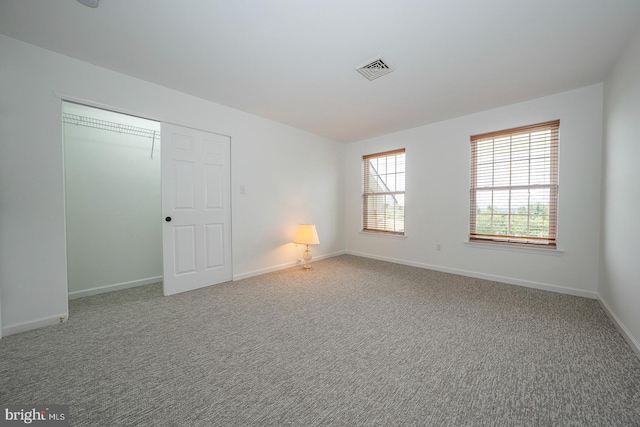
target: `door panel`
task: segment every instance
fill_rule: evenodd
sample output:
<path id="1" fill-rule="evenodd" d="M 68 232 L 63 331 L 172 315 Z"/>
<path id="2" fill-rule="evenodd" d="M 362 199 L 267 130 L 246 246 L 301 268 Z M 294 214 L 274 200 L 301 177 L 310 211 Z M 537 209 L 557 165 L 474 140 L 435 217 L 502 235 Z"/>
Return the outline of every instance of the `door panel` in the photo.
<path id="1" fill-rule="evenodd" d="M 191 210 L 195 208 L 195 198 L 194 194 L 195 186 L 194 182 L 195 166 L 194 162 L 179 161 L 175 160 L 173 164 L 174 174 L 173 183 L 174 181 L 174 200 L 173 209 L 187 209 Z"/>
<path id="2" fill-rule="evenodd" d="M 224 265 L 224 249 L 222 244 L 224 241 L 224 232 L 223 225 L 219 224 L 206 224 L 207 250 L 207 269 L 219 268 Z"/>
<path id="3" fill-rule="evenodd" d="M 206 164 L 205 167 L 206 198 L 205 207 L 207 209 L 223 209 L 223 204 L 222 199 L 224 195 L 222 185 L 223 181 L 222 176 L 223 172 L 223 168 L 219 165 Z"/>
<path id="4" fill-rule="evenodd" d="M 186 226 L 173 226 L 173 237 L 175 274 L 179 275 L 196 272 L 196 255 L 197 251 L 196 246 L 196 233 L 195 226 L 188 225 Z"/>
<path id="5" fill-rule="evenodd" d="M 230 163 L 230 137 L 164 123 L 162 127 L 162 164 L 163 195 L 162 200 L 163 218 L 171 218 L 163 222 L 164 294 L 169 295 L 232 280 L 231 249 Z"/>

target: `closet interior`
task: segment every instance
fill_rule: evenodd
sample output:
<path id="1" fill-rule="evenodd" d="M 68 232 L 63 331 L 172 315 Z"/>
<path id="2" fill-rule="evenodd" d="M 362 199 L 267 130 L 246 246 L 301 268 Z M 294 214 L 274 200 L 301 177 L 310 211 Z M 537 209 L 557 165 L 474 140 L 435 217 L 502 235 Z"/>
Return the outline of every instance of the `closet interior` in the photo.
<path id="1" fill-rule="evenodd" d="M 70 299 L 128 288 L 162 281 L 161 177 L 160 172 L 160 123 L 150 120 L 64 101 L 62 115 L 64 139 L 66 232 L 67 244 L 68 294 Z"/>

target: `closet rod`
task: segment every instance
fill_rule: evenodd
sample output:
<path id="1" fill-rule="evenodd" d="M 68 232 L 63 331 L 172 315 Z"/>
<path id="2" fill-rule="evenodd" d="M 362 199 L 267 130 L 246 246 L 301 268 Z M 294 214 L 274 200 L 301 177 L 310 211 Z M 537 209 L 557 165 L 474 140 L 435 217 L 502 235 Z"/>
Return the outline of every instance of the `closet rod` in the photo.
<path id="1" fill-rule="evenodd" d="M 160 131 L 112 122 L 68 113 L 63 113 L 63 122 L 65 123 L 88 127 L 105 130 L 132 135 L 133 135 L 155 139 L 160 137 Z"/>

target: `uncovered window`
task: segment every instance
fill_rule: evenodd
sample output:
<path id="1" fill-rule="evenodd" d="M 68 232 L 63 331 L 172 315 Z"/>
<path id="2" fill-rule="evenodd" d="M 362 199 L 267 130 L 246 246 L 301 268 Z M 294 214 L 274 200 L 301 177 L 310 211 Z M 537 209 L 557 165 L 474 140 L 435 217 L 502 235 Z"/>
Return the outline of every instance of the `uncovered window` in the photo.
<path id="1" fill-rule="evenodd" d="M 558 182 L 558 144 L 559 120 L 539 124 L 472 136 L 471 141 L 470 230 L 470 240 L 510 243 L 544 245 L 550 247 L 556 247 L 556 235 Z"/>
<path id="2" fill-rule="evenodd" d="M 362 210 L 363 220 L 363 231 L 372 231 L 403 235 L 405 231 L 405 149 L 396 150 L 372 154 L 363 156 L 363 206 Z"/>

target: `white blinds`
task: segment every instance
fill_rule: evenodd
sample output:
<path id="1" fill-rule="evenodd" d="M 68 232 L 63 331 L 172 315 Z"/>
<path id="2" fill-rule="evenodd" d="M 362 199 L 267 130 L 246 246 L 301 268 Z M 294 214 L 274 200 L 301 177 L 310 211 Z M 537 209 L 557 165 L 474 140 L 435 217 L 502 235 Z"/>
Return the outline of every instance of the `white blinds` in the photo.
<path id="1" fill-rule="evenodd" d="M 404 219 L 405 197 L 405 148 L 391 151 L 363 156 L 363 230 L 400 234 L 404 234 L 405 224 Z"/>
<path id="2" fill-rule="evenodd" d="M 558 144 L 559 120 L 479 135 L 471 136 L 470 236 L 470 240 L 509 242 L 555 246 L 558 184 Z"/>

